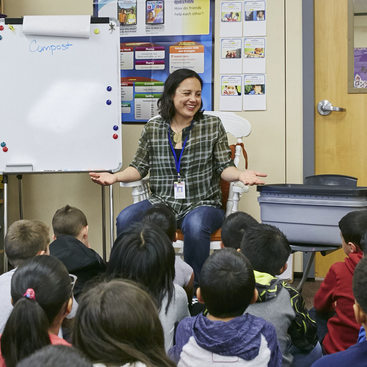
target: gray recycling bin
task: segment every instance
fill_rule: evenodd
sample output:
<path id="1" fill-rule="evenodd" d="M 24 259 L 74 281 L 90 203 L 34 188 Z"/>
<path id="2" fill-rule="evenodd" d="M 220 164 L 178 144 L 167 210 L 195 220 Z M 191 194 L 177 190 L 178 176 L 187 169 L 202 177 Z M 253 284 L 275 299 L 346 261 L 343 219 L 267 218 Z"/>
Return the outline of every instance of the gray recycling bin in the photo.
<path id="1" fill-rule="evenodd" d="M 339 220 L 350 211 L 367 209 L 367 187 L 358 187 L 350 184 L 344 185 L 330 184 L 279 184 L 258 186 L 257 190 L 261 193 L 258 199 L 260 205 L 261 217 L 261 222 L 276 226 L 285 234 L 291 243 L 295 243 L 325 245 L 336 246 L 341 244 L 340 233 L 338 226 Z"/>
<path id="2" fill-rule="evenodd" d="M 304 283 L 313 271 L 312 266 L 316 252 L 320 251 L 323 254 L 338 249 L 341 245 L 340 231 L 338 225 L 339 220 L 350 211 L 367 209 L 367 187 L 358 187 L 356 178 L 347 176 L 331 175 L 317 175 L 306 177 L 305 184 L 279 184 L 258 186 L 257 190 L 261 193 L 258 199 L 260 205 L 261 221 L 278 227 L 286 236 L 291 244 L 292 251 L 301 251 L 308 255 L 308 259 L 304 266 L 303 276 L 296 289 L 301 290 Z"/>

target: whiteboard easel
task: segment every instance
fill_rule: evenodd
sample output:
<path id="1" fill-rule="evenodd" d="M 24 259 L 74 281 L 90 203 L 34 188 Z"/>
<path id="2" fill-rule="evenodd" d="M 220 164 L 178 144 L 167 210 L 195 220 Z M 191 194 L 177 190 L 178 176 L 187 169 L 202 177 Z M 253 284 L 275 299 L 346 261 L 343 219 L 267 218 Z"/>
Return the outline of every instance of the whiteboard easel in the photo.
<path id="1" fill-rule="evenodd" d="M 43 16 L 20 19 L 0 19 L 0 49 L 1 59 L 0 78 L 1 82 L 0 93 L 1 128 L 0 133 L 0 173 L 4 173 L 4 238 L 7 230 L 7 173 L 32 173 L 98 171 L 118 171 L 122 165 L 120 65 L 120 43 L 118 21 L 107 18 L 90 18 L 90 16 Z M 4 251 L 4 271 L 7 271 L 7 260 Z M 105 223 L 105 213 L 102 212 L 102 222 Z M 105 249 L 105 234 L 103 238 Z"/>

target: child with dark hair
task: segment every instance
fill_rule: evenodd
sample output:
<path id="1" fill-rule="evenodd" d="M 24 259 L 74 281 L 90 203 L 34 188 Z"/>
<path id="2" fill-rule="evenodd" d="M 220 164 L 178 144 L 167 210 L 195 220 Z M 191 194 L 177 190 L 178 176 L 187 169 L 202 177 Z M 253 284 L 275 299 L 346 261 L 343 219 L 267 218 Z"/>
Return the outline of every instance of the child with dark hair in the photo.
<path id="1" fill-rule="evenodd" d="M 325 367 L 329 366 L 338 367 L 344 367 L 349 365 L 355 367 L 362 367 L 366 366 L 367 356 L 367 341 L 366 338 L 361 342 L 356 344 L 348 348 L 347 350 L 331 354 L 323 357 L 312 365 L 314 367 Z M 367 291 L 366 293 L 367 285 L 367 258 L 362 258 L 355 269 L 353 277 L 353 292 L 355 299 L 353 309 L 355 318 L 358 324 L 362 324 L 366 329 L 367 323 Z"/>
<path id="2" fill-rule="evenodd" d="M 18 267 L 12 278 L 11 285 L 11 295 L 14 306 L 1 336 L 1 355 L 0 366 L 15 367 L 17 362 L 44 346 L 51 344 L 60 344 L 69 346 L 71 345 L 57 335 L 63 320 L 71 310 L 72 304 L 72 281 L 65 266 L 56 258 L 49 256 L 36 256 Z"/>
<path id="3" fill-rule="evenodd" d="M 39 255 L 45 255 L 49 254 L 50 235 L 48 226 L 42 222 L 37 220 L 18 220 L 9 226 L 5 239 L 5 252 L 11 265 L 16 268 L 32 257 Z M 16 269 L 13 269 L 0 276 L 0 292 L 1 296 L 0 301 L 0 335 L 5 327 L 5 324 L 13 308 L 11 301 L 10 289 L 12 277 Z"/>
<path id="4" fill-rule="evenodd" d="M 222 249 L 212 254 L 203 265 L 200 277 L 200 287 L 197 292 L 200 300 L 205 303 L 208 311 L 207 315 L 200 314 L 196 316 L 187 318 L 179 323 L 176 334 L 176 344 L 169 352 L 170 357 L 181 366 L 211 366 L 216 363 L 220 365 L 243 366 L 249 365 L 264 366 L 281 366 L 281 357 L 274 327 L 264 320 L 244 312 L 250 304 L 256 301 L 257 294 L 252 266 L 244 256 L 233 249 Z"/>
<path id="5" fill-rule="evenodd" d="M 333 353 L 344 350 L 355 343 L 357 339 L 360 326 L 360 324 L 355 321 L 353 309 L 354 299 L 352 288 L 352 281 L 354 270 L 356 266 L 363 256 L 363 252 L 361 248 L 361 240 L 367 229 L 367 210 L 362 210 L 358 211 L 353 211 L 344 216 L 339 222 L 339 227 L 341 232 L 342 246 L 344 251 L 347 256 L 343 262 L 338 262 L 332 265 L 329 270 L 314 298 L 314 306 L 317 312 L 317 320 L 321 327 L 327 320 L 327 331 L 322 341 L 323 335 L 319 335 L 326 353 Z"/>
<path id="6" fill-rule="evenodd" d="M 40 349 L 28 357 L 20 361 L 16 366 L 19 367 L 40 367 L 38 366 L 47 367 L 93 367 L 91 362 L 86 359 L 77 349 L 70 346 L 58 345 L 50 345 Z"/>
<path id="7" fill-rule="evenodd" d="M 172 242 L 176 241 L 176 236 L 177 224 L 175 216 L 172 210 L 167 206 L 163 204 L 156 204 L 146 211 L 143 218 L 143 222 L 152 223 L 160 227 L 167 235 Z M 194 273 L 192 267 L 182 260 L 180 256 L 176 254 L 175 259 L 175 274 L 174 283 L 179 285 L 185 290 L 188 297 L 189 304 L 191 304 L 191 300 L 193 295 Z"/>
<path id="8" fill-rule="evenodd" d="M 73 339 L 73 343 L 93 362 L 95 367 L 112 366 L 137 367 L 173 367 L 174 365 L 166 355 L 164 347 L 164 336 L 157 309 L 151 297 L 134 282 L 118 279 L 107 282 L 103 282 L 90 289 L 82 296 L 76 317 Z"/>
<path id="9" fill-rule="evenodd" d="M 317 339 L 317 329 L 315 321 L 311 319 L 301 294 L 284 281 L 275 277 L 285 271 L 287 267 L 287 260 L 291 252 L 289 242 L 281 231 L 272 225 L 259 224 L 247 230 L 241 242 L 241 252 L 248 258 L 254 269 L 257 290 L 259 294 L 257 302 L 247 308 L 247 312 L 256 316 L 262 317 L 273 324 L 276 329 L 280 349 L 283 355 L 283 366 L 293 366 L 297 367 L 308 366 L 322 355 L 321 347 Z"/>
<path id="10" fill-rule="evenodd" d="M 236 249 L 240 248 L 241 241 L 243 236 L 247 229 L 257 225 L 259 223 L 252 216 L 244 212 L 239 211 L 229 215 L 224 221 L 221 230 L 221 240 L 223 247 L 227 247 Z"/>
<path id="11" fill-rule="evenodd" d="M 75 274 L 78 279 L 75 286 L 74 295 L 78 299 L 86 283 L 105 271 L 106 265 L 102 258 L 90 247 L 88 239 L 88 224 L 86 216 L 80 209 L 67 205 L 55 211 L 52 221 L 52 225 L 54 233 L 54 240 L 50 245 L 50 254 L 56 257 L 64 263 L 70 273 Z"/>
<path id="12" fill-rule="evenodd" d="M 152 296 L 155 301 L 159 311 L 159 315 L 163 328 L 165 339 L 165 347 L 167 351 L 172 346 L 175 327 L 175 324 L 185 317 L 189 315 L 187 297 L 183 288 L 173 283 L 175 272 L 174 266 L 175 256 L 173 247 L 171 241 L 161 229 L 151 223 L 136 223 L 118 236 L 114 243 L 107 268 L 106 273 L 110 278 L 120 278 L 133 280 L 144 286 L 148 293 Z"/>

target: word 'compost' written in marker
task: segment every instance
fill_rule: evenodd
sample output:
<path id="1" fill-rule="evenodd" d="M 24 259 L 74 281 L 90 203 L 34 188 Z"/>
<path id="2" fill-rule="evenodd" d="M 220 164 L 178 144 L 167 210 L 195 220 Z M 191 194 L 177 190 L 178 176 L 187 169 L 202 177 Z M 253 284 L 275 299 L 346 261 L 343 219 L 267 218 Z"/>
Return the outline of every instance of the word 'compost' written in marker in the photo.
<path id="1" fill-rule="evenodd" d="M 62 51 L 66 51 L 73 45 L 69 42 L 60 44 L 42 45 L 38 44 L 37 40 L 32 40 L 29 46 L 29 50 L 30 52 L 49 53 L 54 54 L 54 52 Z"/>

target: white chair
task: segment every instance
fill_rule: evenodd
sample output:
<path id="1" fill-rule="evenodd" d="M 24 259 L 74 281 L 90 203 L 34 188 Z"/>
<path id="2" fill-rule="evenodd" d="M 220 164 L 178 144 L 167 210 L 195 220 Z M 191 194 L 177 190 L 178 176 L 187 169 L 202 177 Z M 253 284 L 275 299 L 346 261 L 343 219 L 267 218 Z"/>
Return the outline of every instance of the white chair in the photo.
<path id="1" fill-rule="evenodd" d="M 241 155 L 243 155 L 245 159 L 245 163 L 244 168 L 247 168 L 247 154 L 243 147 L 243 138 L 248 136 L 251 132 L 251 125 L 249 121 L 232 112 L 209 111 L 205 111 L 205 114 L 216 116 L 220 118 L 227 133 L 235 137 L 236 139 L 236 144 L 233 144 L 234 148 L 234 163 L 236 167 L 239 167 Z M 243 193 L 247 192 L 249 188 L 241 182 L 237 181 L 230 183 L 229 187 L 228 198 L 226 205 L 226 216 L 237 211 L 240 198 Z M 146 199 L 149 197 L 149 178 L 143 178 L 142 180 L 126 183 L 120 183 L 120 187 L 128 187 L 133 188 L 132 192 L 133 204 Z M 215 250 L 220 248 L 221 236 L 221 228 L 211 235 L 210 249 Z M 179 229 L 177 235 L 178 240 L 174 243 L 174 247 L 180 252 L 183 252 L 183 234 Z"/>

